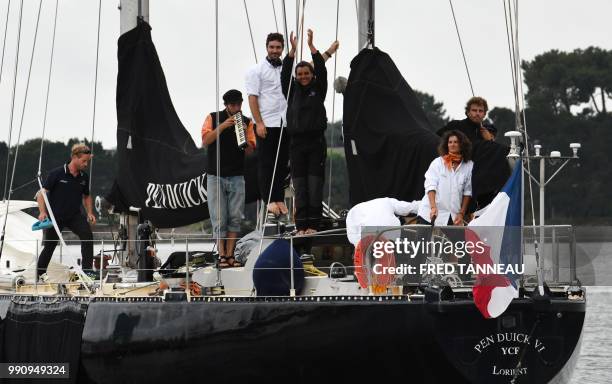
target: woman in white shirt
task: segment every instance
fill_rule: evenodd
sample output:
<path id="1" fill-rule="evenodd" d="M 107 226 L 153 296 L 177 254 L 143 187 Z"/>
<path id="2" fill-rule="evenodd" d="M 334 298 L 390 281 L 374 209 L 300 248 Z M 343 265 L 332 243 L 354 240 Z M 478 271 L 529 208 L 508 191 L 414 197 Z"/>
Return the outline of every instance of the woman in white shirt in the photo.
<path id="1" fill-rule="evenodd" d="M 418 214 L 418 224 L 429 224 L 433 223 L 438 226 L 453 225 L 463 225 L 465 215 L 472 194 L 471 179 L 473 164 L 471 160 L 471 141 L 461 132 L 452 130 L 445 133 L 442 138 L 438 150 L 440 156 L 432 161 L 425 175 L 425 194 L 420 204 Z"/>

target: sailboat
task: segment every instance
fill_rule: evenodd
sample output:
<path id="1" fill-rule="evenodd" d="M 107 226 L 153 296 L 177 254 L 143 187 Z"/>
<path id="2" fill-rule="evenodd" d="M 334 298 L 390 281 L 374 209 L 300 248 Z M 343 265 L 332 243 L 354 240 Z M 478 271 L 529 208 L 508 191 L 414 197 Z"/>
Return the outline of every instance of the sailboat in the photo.
<path id="1" fill-rule="evenodd" d="M 262 252 L 254 246 L 243 268 L 219 269 L 205 261 L 200 268 L 192 268 L 188 244 L 185 250 L 186 266 L 178 275 L 188 287 L 191 281 L 211 290 L 195 296 L 187 289 L 150 295 L 158 285 L 139 275 L 137 282 L 101 281 L 96 294 L 90 295 L 77 287 L 76 292 L 46 295 L 20 290 L 0 295 L 1 361 L 14 362 L 69 362 L 72 382 L 162 382 L 185 380 L 295 382 L 329 381 L 399 380 L 417 383 L 463 382 L 468 383 L 522 383 L 567 382 L 578 355 L 586 307 L 585 292 L 579 287 L 550 281 L 542 295 L 534 284 L 521 287 L 520 295 L 498 319 L 485 319 L 475 307 L 470 287 L 419 284 L 410 291 L 375 294 L 356 279 L 351 268 L 353 250 L 346 238 L 346 230 L 340 222 L 338 228 L 320 232 L 315 236 L 294 237 L 278 231 L 260 241 L 262 251 L 280 239 L 297 249 L 338 255 L 343 262 L 330 265 L 329 274 L 305 276 L 300 290 L 295 285 L 302 260 L 289 255 L 288 294 L 283 296 L 254 295 L 253 275 Z M 145 256 L 154 240 L 152 228 L 181 225 L 206 216 L 206 192 L 202 188 L 204 162 L 174 110 L 147 23 L 141 17 L 136 25 L 119 38 L 118 114 L 117 148 L 122 171 L 109 198 L 117 211 L 139 221 L 136 231 L 140 243 L 135 252 Z M 409 167 L 398 167 L 398 179 L 405 185 L 421 185 L 401 192 L 397 198 L 420 198 L 424 168 L 434 156 L 436 140 L 415 95 L 389 56 L 372 47 L 363 49 L 353 60 L 345 94 L 345 144 L 351 181 L 351 199 L 354 203 L 378 197 L 379 190 L 364 187 L 363 176 L 375 159 L 364 144 L 377 132 L 390 137 L 383 152 L 407 156 Z M 403 126 L 373 122 L 356 101 L 374 104 L 383 97 L 393 101 L 397 113 L 410 121 Z M 373 2 L 361 2 L 367 32 L 373 33 Z M 401 183 L 389 179 L 389 189 Z"/>

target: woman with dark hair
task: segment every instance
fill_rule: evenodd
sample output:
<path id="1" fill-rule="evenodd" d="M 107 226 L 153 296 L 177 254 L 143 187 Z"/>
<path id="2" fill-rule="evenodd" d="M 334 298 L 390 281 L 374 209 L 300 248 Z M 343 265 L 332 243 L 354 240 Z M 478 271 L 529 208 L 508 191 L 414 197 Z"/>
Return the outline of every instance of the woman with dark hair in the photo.
<path id="1" fill-rule="evenodd" d="M 473 164 L 471 160 L 471 141 L 460 131 L 452 130 L 446 132 L 441 139 L 438 149 L 439 157 L 432 161 L 425 175 L 425 194 L 420 204 L 418 215 L 418 222 L 422 224 L 433 224 L 441 226 L 450 225 L 463 225 L 464 219 L 472 193 L 472 185 L 471 180 Z"/>
<path id="2" fill-rule="evenodd" d="M 324 135 L 327 124 L 327 118 L 324 103 L 327 91 L 327 72 L 325 66 L 325 60 L 319 51 L 314 47 L 312 30 L 307 30 L 308 43 L 312 56 L 313 64 L 303 61 L 297 64 L 295 70 L 295 78 L 292 78 L 292 71 L 297 45 L 297 39 L 292 32 L 290 38 L 291 50 L 284 59 L 281 74 L 281 82 L 283 93 L 288 100 L 287 117 L 287 129 L 290 139 L 289 154 L 292 180 L 295 193 L 295 221 L 298 234 L 315 233 L 318 229 L 322 214 L 322 195 L 327 147 Z M 329 50 L 325 52 L 328 59 L 335 52 Z M 329 49 L 336 50 L 338 45 L 335 41 Z"/>

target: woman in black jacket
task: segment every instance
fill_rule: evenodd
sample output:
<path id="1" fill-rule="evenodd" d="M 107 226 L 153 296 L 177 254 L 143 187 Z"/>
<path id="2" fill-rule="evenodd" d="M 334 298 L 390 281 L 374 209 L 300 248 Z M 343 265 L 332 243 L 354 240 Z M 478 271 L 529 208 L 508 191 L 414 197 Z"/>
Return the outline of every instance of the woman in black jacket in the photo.
<path id="1" fill-rule="evenodd" d="M 285 96 L 288 100 L 287 115 L 287 128 L 290 139 L 290 161 L 291 173 L 295 194 L 295 221 L 298 235 L 316 232 L 320 223 L 322 212 L 322 197 L 327 146 L 324 134 L 327 124 L 327 118 L 324 103 L 327 91 L 327 72 L 324 58 L 313 45 L 313 31 L 308 29 L 308 45 L 312 55 L 313 64 L 303 61 L 296 65 L 294 79 L 291 75 L 297 46 L 297 39 L 292 32 L 290 37 L 291 49 L 283 61 L 281 76 L 282 89 Z M 331 47 L 335 51 L 339 43 L 335 42 Z M 325 51 L 327 58 L 331 57 L 333 52 Z"/>

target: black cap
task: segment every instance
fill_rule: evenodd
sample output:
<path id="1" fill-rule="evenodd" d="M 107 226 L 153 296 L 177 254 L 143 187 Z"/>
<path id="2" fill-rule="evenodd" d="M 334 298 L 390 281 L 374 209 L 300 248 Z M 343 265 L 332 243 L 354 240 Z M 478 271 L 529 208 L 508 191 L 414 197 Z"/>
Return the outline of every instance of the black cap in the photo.
<path id="1" fill-rule="evenodd" d="M 497 129 L 494 125 L 493 123 L 489 122 L 483 122 L 482 126 L 492 133 L 495 134 L 497 133 Z"/>
<path id="2" fill-rule="evenodd" d="M 243 101 L 242 94 L 239 90 L 233 89 L 231 89 L 226 92 L 223 96 L 223 100 L 225 104 L 236 103 L 242 102 Z"/>

